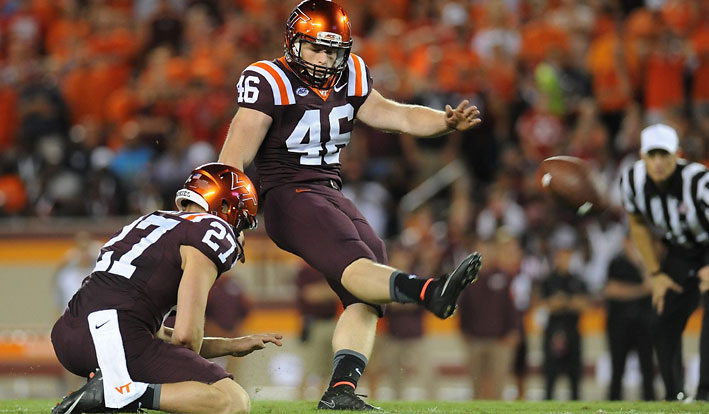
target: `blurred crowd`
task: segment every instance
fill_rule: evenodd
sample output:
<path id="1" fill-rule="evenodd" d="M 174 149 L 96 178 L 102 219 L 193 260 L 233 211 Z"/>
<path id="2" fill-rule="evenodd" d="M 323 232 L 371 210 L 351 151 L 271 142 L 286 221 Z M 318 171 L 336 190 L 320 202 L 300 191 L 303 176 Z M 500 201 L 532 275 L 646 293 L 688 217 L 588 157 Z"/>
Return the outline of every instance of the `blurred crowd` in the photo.
<path id="1" fill-rule="evenodd" d="M 362 197 L 386 211 L 375 218 L 385 237 L 400 234 L 403 221 L 396 209 L 402 196 L 453 159 L 463 159 L 470 179 L 466 195 L 445 194 L 448 218 L 460 221 L 455 228 L 489 233 L 494 227 L 491 220 L 502 214 L 516 235 L 529 232 L 541 218 L 535 204 L 539 191 L 532 173 L 541 159 L 556 154 L 576 155 L 591 161 L 610 183 L 624 156 L 636 154 L 639 129 L 648 122 L 663 121 L 679 130 L 685 157 L 703 162 L 707 157 L 706 139 L 709 132 L 709 2 L 702 0 L 431 0 L 341 1 L 353 21 L 354 51 L 366 60 L 379 90 L 387 97 L 439 108 L 467 97 L 482 110 L 483 125 L 469 133 L 416 142 L 409 136 L 388 136 L 361 126 L 356 129 L 343 167 L 346 180 L 359 188 Z M 129 215 L 171 205 L 172 194 L 193 166 L 216 158 L 235 110 L 235 85 L 241 70 L 253 61 L 281 56 L 285 18 L 296 2 L 260 0 L 7 0 L 0 2 L 0 214 L 7 215 L 46 216 Z M 459 203 L 469 203 L 468 212 L 451 213 Z"/>
<path id="2" fill-rule="evenodd" d="M 617 204 L 618 169 L 636 159 L 641 128 L 650 123 L 665 122 L 678 130 L 684 158 L 709 164 L 709 0 L 338 0 L 351 17 L 355 52 L 364 58 L 373 76 L 376 88 L 386 97 L 439 109 L 467 98 L 481 110 L 482 125 L 467 132 L 423 140 L 376 131 L 359 124 L 341 161 L 346 192 L 390 246 L 390 256 L 405 268 L 430 275 L 451 267 L 473 247 L 486 252 L 486 298 L 492 306 L 520 311 L 489 327 L 462 321 L 465 336 L 493 339 L 469 350 L 470 358 L 482 361 L 500 343 L 517 345 L 524 336 L 518 321 L 535 297 L 548 300 L 551 315 L 559 304 L 553 286 L 543 286 L 538 296 L 532 289 L 551 273 L 574 273 L 584 285 L 576 294 L 598 294 L 604 287 L 609 263 L 622 249 L 625 231 Z M 0 6 L 0 216 L 37 217 L 135 215 L 173 206 L 174 193 L 194 166 L 216 159 L 236 108 L 235 85 L 242 70 L 251 62 L 281 56 L 285 21 L 297 0 L 2 0 Z M 563 153 L 588 160 L 610 197 L 612 206 L 602 217 L 582 220 L 541 194 L 535 170 L 542 159 Z M 402 206 L 402 198 L 421 185 L 432 190 L 418 208 Z M 439 171 L 448 165 L 462 165 L 464 172 L 447 187 Z M 461 305 L 462 320 L 480 318 L 480 314 Z M 564 307 L 582 309 L 585 300 L 576 298 Z M 494 357 L 504 361 L 513 359 L 512 353 Z M 559 345 L 551 332 L 550 347 Z"/>

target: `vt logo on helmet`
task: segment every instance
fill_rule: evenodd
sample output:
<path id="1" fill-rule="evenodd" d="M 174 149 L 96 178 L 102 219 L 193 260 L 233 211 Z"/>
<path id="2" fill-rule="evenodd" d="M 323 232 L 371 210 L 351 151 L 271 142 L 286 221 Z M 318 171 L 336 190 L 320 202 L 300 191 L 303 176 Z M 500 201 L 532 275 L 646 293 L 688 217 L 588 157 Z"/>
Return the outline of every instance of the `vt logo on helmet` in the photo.
<path id="1" fill-rule="evenodd" d="M 221 218 L 234 227 L 237 234 L 243 230 L 254 229 L 257 225 L 258 200 L 255 186 L 245 173 L 231 166 L 220 163 L 208 163 L 193 170 L 182 189 L 177 192 L 175 202 L 178 208 L 182 211 L 186 206 L 187 202 L 192 202 L 202 207 L 208 212 Z"/>
<path id="2" fill-rule="evenodd" d="M 308 0 L 300 3 L 293 11 L 287 21 L 284 46 L 286 60 L 295 73 L 309 86 L 319 89 L 329 89 L 334 86 L 347 64 L 352 45 L 352 39 L 349 18 L 345 12 L 338 4 L 324 0 Z M 332 64 L 320 64 L 303 59 L 303 43 L 311 44 L 316 51 L 325 51 L 334 58 Z"/>

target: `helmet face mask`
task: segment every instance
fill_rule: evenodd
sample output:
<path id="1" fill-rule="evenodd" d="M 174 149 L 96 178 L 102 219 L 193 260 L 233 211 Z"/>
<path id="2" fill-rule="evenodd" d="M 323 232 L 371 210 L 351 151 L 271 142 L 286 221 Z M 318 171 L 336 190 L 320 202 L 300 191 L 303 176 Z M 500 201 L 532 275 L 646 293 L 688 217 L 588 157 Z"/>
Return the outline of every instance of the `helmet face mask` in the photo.
<path id="1" fill-rule="evenodd" d="M 343 9 L 335 3 L 323 0 L 307 0 L 298 5 L 291 14 L 287 22 L 284 46 L 286 60 L 299 77 L 310 86 L 320 89 L 329 89 L 333 87 L 346 67 L 352 44 L 349 19 Z M 334 62 L 332 66 L 325 66 L 310 62 L 303 58 L 303 47 L 304 43 L 312 44 L 316 51 L 326 48 L 328 53 L 334 53 Z"/>

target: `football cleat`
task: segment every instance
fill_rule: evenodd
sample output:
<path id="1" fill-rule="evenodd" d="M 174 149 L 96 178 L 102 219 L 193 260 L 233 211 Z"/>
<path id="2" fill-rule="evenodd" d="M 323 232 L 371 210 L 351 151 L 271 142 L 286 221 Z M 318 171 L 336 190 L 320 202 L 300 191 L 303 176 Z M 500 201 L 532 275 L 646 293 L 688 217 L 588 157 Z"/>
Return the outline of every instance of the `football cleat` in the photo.
<path id="1" fill-rule="evenodd" d="M 91 373 L 88 382 L 77 390 L 68 394 L 52 410 L 52 414 L 86 413 L 107 412 L 104 401 L 103 382 L 103 378 L 100 369 L 95 370 L 97 371 Z"/>
<path id="2" fill-rule="evenodd" d="M 457 307 L 457 302 L 460 295 L 466 287 L 477 280 L 477 275 L 482 265 L 482 257 L 480 253 L 474 252 L 464 259 L 453 272 L 437 283 L 431 296 L 425 306 L 430 311 L 440 318 L 445 319 L 453 315 Z"/>
<path id="3" fill-rule="evenodd" d="M 381 411 L 381 408 L 372 405 L 362 400 L 359 395 L 355 394 L 353 388 L 347 385 L 341 385 L 341 386 L 330 388 L 325 392 L 318 404 L 317 409 L 320 410 L 339 410 L 362 411 Z"/>

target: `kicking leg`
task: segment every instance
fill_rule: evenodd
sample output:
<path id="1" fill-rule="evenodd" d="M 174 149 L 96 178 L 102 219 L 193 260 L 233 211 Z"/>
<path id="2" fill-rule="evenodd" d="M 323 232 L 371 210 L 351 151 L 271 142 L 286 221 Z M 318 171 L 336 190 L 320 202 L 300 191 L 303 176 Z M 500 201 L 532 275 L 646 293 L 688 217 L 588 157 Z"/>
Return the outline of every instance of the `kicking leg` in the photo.
<path id="1" fill-rule="evenodd" d="M 457 301 L 464 288 L 475 281 L 482 264 L 482 258 L 479 253 L 474 252 L 464 259 L 455 270 L 448 275 L 440 278 L 420 278 L 397 270 L 391 267 L 375 263 L 368 259 L 358 259 L 345 268 L 342 277 L 342 285 L 352 294 L 363 300 L 374 303 L 387 303 L 392 302 L 420 304 L 440 318 L 445 319 L 451 316 L 455 310 Z"/>

